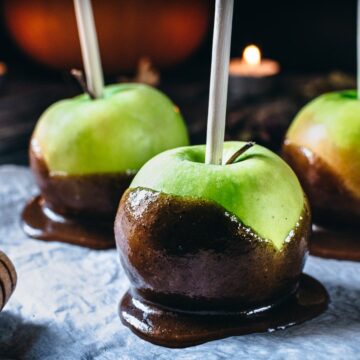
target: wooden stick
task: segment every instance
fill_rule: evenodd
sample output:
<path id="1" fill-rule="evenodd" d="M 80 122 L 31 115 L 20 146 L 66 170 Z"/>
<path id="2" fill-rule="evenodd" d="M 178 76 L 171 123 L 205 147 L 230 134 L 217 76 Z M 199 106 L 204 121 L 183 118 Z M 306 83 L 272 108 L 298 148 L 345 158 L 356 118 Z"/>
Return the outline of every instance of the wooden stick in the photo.
<path id="1" fill-rule="evenodd" d="M 91 4 L 91 0 L 74 0 L 75 11 L 76 15 L 78 29 L 82 53 L 83 61 L 86 77 L 86 82 L 89 89 L 96 98 L 102 97 L 104 84 L 103 75 L 100 56 L 97 36 L 92 8 Z"/>
<path id="2" fill-rule="evenodd" d="M 216 0 L 216 4 L 213 39 L 211 71 L 207 127 L 206 150 L 205 162 L 208 164 L 222 164 L 222 158 L 225 129 L 226 108 L 227 104 L 228 77 L 230 54 L 231 37 L 233 10 L 234 0 Z"/>
<path id="3" fill-rule="evenodd" d="M 357 5 L 357 98 L 360 99 L 360 0 L 358 0 Z"/>
<path id="4" fill-rule="evenodd" d="M 16 286 L 17 280 L 17 274 L 13 264 L 6 254 L 0 251 L 0 312 L 7 302 L 14 291 Z"/>

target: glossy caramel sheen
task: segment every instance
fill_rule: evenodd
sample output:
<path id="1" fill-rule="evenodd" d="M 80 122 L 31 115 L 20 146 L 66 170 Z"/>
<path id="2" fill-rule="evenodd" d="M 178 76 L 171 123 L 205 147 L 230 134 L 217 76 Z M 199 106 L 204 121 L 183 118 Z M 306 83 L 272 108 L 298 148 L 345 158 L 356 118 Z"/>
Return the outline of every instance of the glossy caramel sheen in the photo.
<path id="1" fill-rule="evenodd" d="M 283 329 L 315 317 L 326 309 L 328 302 L 327 292 L 319 282 L 301 273 L 307 249 L 307 242 L 310 232 L 310 215 L 306 201 L 301 217 L 280 250 L 276 250 L 270 241 L 266 241 L 240 223 L 239 219 L 215 203 L 192 198 L 179 197 L 141 188 L 128 189 L 122 198 L 115 223 L 115 234 L 122 264 L 131 282 L 131 287 L 120 302 L 119 312 L 122 322 L 136 334 L 146 340 L 166 347 L 185 347 L 228 336 Z"/>
<path id="2" fill-rule="evenodd" d="M 47 206 L 54 212 L 67 217 L 94 218 L 112 221 L 115 216 L 116 212 L 121 196 L 130 184 L 135 174 L 122 173 L 116 174 L 67 175 L 56 175 L 50 173 L 44 159 L 30 146 L 30 162 L 31 168 L 41 192 L 42 197 L 44 198 Z"/>
<path id="3" fill-rule="evenodd" d="M 285 140 L 282 153 L 284 158 L 294 170 L 298 177 L 309 199 L 312 210 L 315 223 L 332 227 L 352 227 L 360 228 L 360 198 L 358 198 L 344 186 L 341 177 L 337 176 L 327 164 L 322 159 L 309 149 L 295 144 L 289 140 Z"/>
<path id="4" fill-rule="evenodd" d="M 295 290 L 304 264 L 304 257 L 307 251 L 307 240 L 310 234 L 310 215 L 306 204 L 297 226 L 290 235 L 280 251 L 275 249 L 271 243 L 261 238 L 246 227 L 234 216 L 218 205 L 208 201 L 173 196 L 140 188 L 128 190 L 122 198 L 115 223 L 115 235 L 120 254 L 121 261 L 134 289 L 145 299 L 172 308 L 191 310 L 228 310 L 253 308 L 276 301 Z"/>
<path id="5" fill-rule="evenodd" d="M 274 303 L 266 307 L 240 312 L 180 312 L 165 308 L 144 299 L 135 292 L 130 290 L 123 297 L 120 304 L 119 312 L 122 322 L 127 326 L 137 335 L 146 340 L 162 346 L 179 348 L 196 345 L 208 341 L 235 335 L 240 335 L 258 332 L 272 331 L 296 325 L 320 315 L 327 307 L 329 298 L 325 289 L 318 281 L 302 273 L 299 280 L 299 286 L 295 293 L 283 298 L 281 302 Z"/>
<path id="6" fill-rule="evenodd" d="M 33 238 L 48 241 L 59 241 L 89 248 L 96 249 L 106 249 L 115 247 L 115 242 L 113 232 L 113 223 L 110 219 L 106 220 L 96 220 L 89 218 L 79 217 L 70 218 L 62 216 L 53 212 L 48 208 L 46 203 L 41 196 L 37 196 L 29 201 L 24 208 L 22 214 L 22 228 L 27 235 Z"/>
<path id="7" fill-rule="evenodd" d="M 34 147 L 33 141 L 30 147 L 30 164 L 37 183 L 40 189 L 41 195 L 30 200 L 22 212 L 22 227 L 27 235 L 34 238 L 49 241 L 60 241 L 96 249 L 105 249 L 114 247 L 113 222 L 120 198 L 131 182 L 134 174 L 116 174 L 66 175 L 51 174 L 44 160 Z"/>
<path id="8" fill-rule="evenodd" d="M 333 258 L 343 260 L 360 261 L 360 229 L 337 229 L 320 227 L 316 225 L 313 225 L 313 230 L 310 245 L 310 253 L 313 255 L 328 258 Z"/>

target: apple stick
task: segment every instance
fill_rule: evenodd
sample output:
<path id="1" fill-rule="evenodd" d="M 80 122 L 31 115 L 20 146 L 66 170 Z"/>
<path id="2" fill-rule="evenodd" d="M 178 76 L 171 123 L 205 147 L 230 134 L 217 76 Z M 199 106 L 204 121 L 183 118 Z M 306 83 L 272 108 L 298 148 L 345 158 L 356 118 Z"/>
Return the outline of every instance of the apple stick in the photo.
<path id="1" fill-rule="evenodd" d="M 225 130 L 226 109 L 227 103 L 228 78 L 232 24 L 233 10 L 234 0 L 216 0 L 214 27 L 212 53 L 209 101 L 208 112 L 207 127 L 206 150 L 205 163 L 221 165 Z"/>
<path id="2" fill-rule="evenodd" d="M 358 0 L 357 5 L 357 97 L 360 101 L 360 0 Z"/>
<path id="3" fill-rule="evenodd" d="M 92 8 L 91 4 L 91 0 L 74 0 L 74 4 L 80 41 L 82 54 L 86 77 L 87 86 L 91 92 L 97 98 L 102 97 L 103 93 L 104 82 L 100 56 L 97 36 Z"/>

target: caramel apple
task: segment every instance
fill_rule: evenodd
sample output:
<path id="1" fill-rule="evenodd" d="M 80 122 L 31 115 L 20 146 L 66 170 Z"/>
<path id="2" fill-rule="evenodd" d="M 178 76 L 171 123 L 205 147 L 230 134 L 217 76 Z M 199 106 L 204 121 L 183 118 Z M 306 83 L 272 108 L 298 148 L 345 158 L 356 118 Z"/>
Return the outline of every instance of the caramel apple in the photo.
<path id="1" fill-rule="evenodd" d="M 320 236 L 319 240 L 326 249 L 314 249 L 317 254 L 326 256 L 355 259 L 360 259 L 360 245 L 359 241 L 360 231 L 360 135 L 360 105 L 356 91 L 352 90 L 325 94 L 312 101 L 301 110 L 290 127 L 286 136 L 283 147 L 283 156 L 297 174 L 309 199 L 312 209 L 316 226 L 313 246 L 319 245 L 316 239 Z"/>
<path id="2" fill-rule="evenodd" d="M 258 145 L 252 146 L 239 142 L 229 142 L 224 145 L 224 160 L 231 159 L 230 163 L 222 165 L 205 164 L 205 146 L 184 147 L 167 151 L 153 158 L 142 167 L 121 199 L 115 223 L 115 235 L 122 265 L 132 285 L 121 301 L 120 316 L 124 324 L 138 335 L 154 343 L 172 347 L 183 347 L 226 336 L 285 327 L 312 317 L 322 311 L 326 305 L 327 297 L 321 285 L 311 278 L 301 275 L 307 250 L 311 219 L 307 201 L 295 174 L 277 155 Z M 236 152 L 245 147 L 246 151 Z"/>
<path id="3" fill-rule="evenodd" d="M 93 247 L 106 247 L 113 246 L 112 225 L 120 197 L 130 183 L 138 169 L 153 156 L 167 149 L 188 144 L 187 132 L 179 110 L 164 94 L 149 86 L 137 84 L 124 84 L 105 87 L 103 98 L 92 99 L 86 94 L 58 102 L 45 111 L 41 117 L 33 133 L 30 145 L 30 165 L 42 195 L 34 200 L 24 212 L 24 228 L 29 235 L 38 238 L 74 242 Z M 94 233 L 103 234 L 104 241 L 89 241 Z M 75 225 L 80 224 L 81 229 Z"/>

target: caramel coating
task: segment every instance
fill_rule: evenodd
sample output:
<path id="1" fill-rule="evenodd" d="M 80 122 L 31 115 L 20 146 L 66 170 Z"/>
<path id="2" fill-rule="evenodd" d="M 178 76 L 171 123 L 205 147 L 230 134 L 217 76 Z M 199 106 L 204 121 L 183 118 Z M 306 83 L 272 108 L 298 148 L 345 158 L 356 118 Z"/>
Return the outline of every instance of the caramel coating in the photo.
<path id="1" fill-rule="evenodd" d="M 46 204 L 53 211 L 66 217 L 78 217 L 102 219 L 113 219 L 115 215 L 121 196 L 130 184 L 135 174 L 122 173 L 116 174 L 67 175 L 54 175 L 50 174 L 44 159 L 37 154 L 30 145 L 29 155 L 31 168 Z"/>
<path id="2" fill-rule="evenodd" d="M 284 158 L 293 169 L 297 175 L 309 199 L 312 210 L 315 223 L 331 227 L 338 226 L 356 227 L 360 229 L 360 199 L 348 190 L 345 187 L 341 180 L 322 159 L 309 149 L 297 145 L 288 140 L 286 140 L 283 146 L 282 153 Z"/>
<path id="3" fill-rule="evenodd" d="M 15 289 L 17 281 L 17 275 L 13 264 L 6 254 L 0 251 L 0 311 L 2 310 L 8 301 Z"/>
<path id="4" fill-rule="evenodd" d="M 222 207 L 210 201 L 179 197 L 140 188 L 126 190 L 121 200 L 115 223 L 115 235 L 121 261 L 134 289 L 145 299 L 168 307 L 187 310 L 211 310 L 222 311 L 255 308 L 265 304 L 272 303 L 294 291 L 303 268 L 310 230 L 311 216 L 306 202 L 298 225 L 291 233 L 281 250 L 276 250 L 270 241 L 262 238 L 241 223 L 237 217 L 229 213 Z"/>

